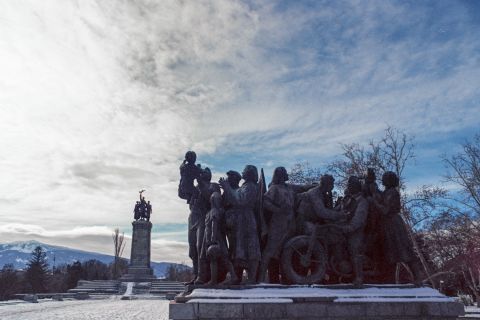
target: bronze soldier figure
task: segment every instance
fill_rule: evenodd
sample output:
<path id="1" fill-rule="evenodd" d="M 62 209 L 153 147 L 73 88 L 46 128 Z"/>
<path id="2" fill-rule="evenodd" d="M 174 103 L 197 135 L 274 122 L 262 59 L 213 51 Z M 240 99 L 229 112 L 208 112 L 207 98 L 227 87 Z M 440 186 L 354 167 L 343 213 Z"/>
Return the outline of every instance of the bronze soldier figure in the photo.
<path id="1" fill-rule="evenodd" d="M 236 207 L 228 201 L 228 198 L 225 193 L 223 196 L 223 205 L 225 209 L 226 230 L 226 234 L 228 242 L 228 248 L 230 258 L 233 262 L 235 253 L 235 249 L 237 221 L 237 217 L 239 214 L 238 206 Z M 239 184 L 242 178 L 240 174 L 236 171 L 231 170 L 226 173 L 228 178 L 226 179 L 232 190 L 236 192 L 237 189 L 239 189 Z"/>
<path id="2" fill-rule="evenodd" d="M 347 238 L 348 250 L 353 268 L 355 278 L 353 281 L 354 286 L 359 287 L 363 284 L 363 267 L 365 244 L 364 228 L 367 222 L 368 210 L 368 203 L 362 194 L 362 185 L 359 179 L 352 175 L 348 180 L 347 187 L 344 198 L 341 205 L 341 210 L 345 210 L 350 215 L 347 223 L 341 225 L 341 229 Z"/>
<path id="3" fill-rule="evenodd" d="M 318 224 L 322 224 L 328 221 L 337 221 L 345 218 L 345 214 L 341 211 L 334 210 L 333 207 L 332 191 L 334 186 L 334 178 L 328 174 L 323 174 L 320 180 L 320 184 L 303 193 L 298 195 L 299 207 L 298 206 L 297 229 L 297 233 L 303 234 L 303 228 L 306 221 Z"/>
<path id="4" fill-rule="evenodd" d="M 277 167 L 274 171 L 269 190 L 265 193 L 263 205 L 265 210 L 268 210 L 271 215 L 268 220 L 267 242 L 265 247 L 262 252 L 262 257 L 259 272 L 259 282 L 264 282 L 267 270 L 267 268 L 269 272 L 270 282 L 277 282 L 276 276 L 270 273 L 276 273 L 275 268 L 272 268 L 272 261 L 277 266 L 280 254 L 285 242 L 294 234 L 295 228 L 295 198 L 297 193 L 306 191 L 313 186 L 309 185 L 305 186 L 289 184 L 285 183 L 289 179 L 287 171 L 284 167 Z"/>
<path id="5" fill-rule="evenodd" d="M 194 180 L 198 178 L 201 173 L 201 166 L 195 164 L 196 160 L 196 153 L 193 151 L 189 151 L 185 154 L 185 158 L 180 167 L 180 181 L 178 189 L 178 196 L 182 199 L 187 200 L 187 203 L 190 203 L 191 199 L 195 194 Z"/>
<path id="6" fill-rule="evenodd" d="M 210 198 L 213 192 L 220 191 L 218 184 L 211 183 L 211 177 L 212 177 L 210 169 L 207 166 L 202 172 L 197 180 L 197 184 L 196 188 L 197 192 L 197 196 L 193 203 L 192 210 L 193 221 L 194 220 L 196 251 L 198 262 L 198 275 L 194 283 L 197 284 L 203 284 L 209 280 L 209 271 L 208 273 L 209 266 L 207 257 L 201 255 L 205 229 L 205 220 L 207 212 L 210 210 Z"/>
<path id="7" fill-rule="evenodd" d="M 218 181 L 223 189 L 227 200 L 238 212 L 235 231 L 236 237 L 234 259 L 234 263 L 235 267 L 241 270 L 247 269 L 248 278 L 247 282 L 251 284 L 255 283 L 259 261 L 261 256 L 257 225 L 255 213 L 258 197 L 258 171 L 256 167 L 252 165 L 247 165 L 243 171 L 242 176 L 244 183 L 239 189 L 235 190 L 229 184 L 226 179 L 222 178 Z"/>
<path id="8" fill-rule="evenodd" d="M 214 285 L 218 283 L 219 264 L 226 266 L 228 271 L 230 274 L 230 281 L 224 281 L 225 284 L 237 283 L 237 277 L 235 273 L 234 268 L 229 258 L 226 241 L 225 211 L 222 206 L 222 198 L 219 190 L 212 193 L 211 200 L 211 208 L 206 217 L 205 224 L 205 232 L 201 256 L 207 258 L 210 262 L 210 280 L 206 285 Z"/>

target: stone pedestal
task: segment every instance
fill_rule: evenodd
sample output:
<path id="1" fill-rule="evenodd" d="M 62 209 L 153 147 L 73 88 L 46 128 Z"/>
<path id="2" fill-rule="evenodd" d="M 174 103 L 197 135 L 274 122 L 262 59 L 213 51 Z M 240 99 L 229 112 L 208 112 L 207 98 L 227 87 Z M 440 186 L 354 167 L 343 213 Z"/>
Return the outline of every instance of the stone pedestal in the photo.
<path id="1" fill-rule="evenodd" d="M 157 278 L 153 274 L 153 270 L 150 265 L 151 249 L 151 233 L 152 223 L 148 221 L 138 220 L 132 222 L 133 229 L 131 249 L 131 257 L 127 273 L 122 276 L 120 280 L 122 281 L 135 282 L 147 282 Z"/>
<path id="2" fill-rule="evenodd" d="M 372 286 L 361 289 L 352 289 L 346 286 L 342 288 L 338 286 L 332 288 L 328 286 L 259 286 L 248 289 L 194 289 L 190 294 L 186 293 L 183 298 L 169 304 L 169 319 L 176 320 L 224 320 L 256 319 L 283 320 L 287 319 L 300 320 L 311 320 L 316 319 L 339 320 L 353 319 L 368 320 L 422 320 L 426 319 L 445 320 L 453 320 L 464 314 L 464 309 L 463 305 L 431 288 L 413 288 L 405 286 Z"/>

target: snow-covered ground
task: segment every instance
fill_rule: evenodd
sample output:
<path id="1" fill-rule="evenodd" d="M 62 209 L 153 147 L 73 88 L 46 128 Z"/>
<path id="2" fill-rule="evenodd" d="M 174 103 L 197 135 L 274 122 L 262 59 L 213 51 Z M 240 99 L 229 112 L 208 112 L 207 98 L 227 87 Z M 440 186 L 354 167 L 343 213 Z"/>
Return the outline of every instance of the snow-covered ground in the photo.
<path id="1" fill-rule="evenodd" d="M 466 306 L 465 309 L 465 313 L 466 311 L 465 317 L 468 318 L 480 319 L 480 307 L 476 306 Z"/>
<path id="2" fill-rule="evenodd" d="M 322 298 L 327 297 L 334 298 L 334 302 L 406 302 L 410 301 L 421 302 L 452 302 L 456 299 L 444 296 L 436 290 L 428 287 L 416 288 L 407 287 L 403 288 L 373 287 L 361 289 L 334 289 L 318 286 L 313 287 L 307 286 L 303 286 L 278 288 L 268 287 L 240 290 L 210 289 L 196 289 L 186 297 L 191 298 L 190 302 L 201 302 L 211 299 L 248 299 L 252 302 L 254 301 L 250 299 L 273 299 L 306 298 Z"/>
<path id="3" fill-rule="evenodd" d="M 168 320 L 168 300 L 120 300 L 120 296 L 113 296 L 107 299 L 96 300 L 94 299 L 90 300 L 54 301 L 45 301 L 39 300 L 39 303 L 23 303 L 7 305 L 0 305 L 0 319 L 5 320 L 75 320 L 79 319 L 100 320 L 132 319 L 141 320 Z"/>

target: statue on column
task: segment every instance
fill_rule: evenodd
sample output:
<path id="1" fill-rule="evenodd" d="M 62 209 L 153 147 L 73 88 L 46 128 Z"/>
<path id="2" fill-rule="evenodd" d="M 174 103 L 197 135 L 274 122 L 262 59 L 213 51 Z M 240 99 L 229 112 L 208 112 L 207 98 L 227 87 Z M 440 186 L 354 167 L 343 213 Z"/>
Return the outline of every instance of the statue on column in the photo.
<path id="1" fill-rule="evenodd" d="M 149 221 L 152 210 L 152 207 L 149 200 L 147 203 L 143 194 L 143 192 L 147 191 L 143 189 L 139 191 L 139 201 L 136 202 L 134 209 L 134 220 L 142 220 Z"/>

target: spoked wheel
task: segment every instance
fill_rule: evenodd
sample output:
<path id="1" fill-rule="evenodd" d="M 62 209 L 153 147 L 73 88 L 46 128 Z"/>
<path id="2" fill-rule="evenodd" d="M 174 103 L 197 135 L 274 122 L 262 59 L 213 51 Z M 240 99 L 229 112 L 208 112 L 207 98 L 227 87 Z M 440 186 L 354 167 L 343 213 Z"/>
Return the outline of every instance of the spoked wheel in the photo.
<path id="1" fill-rule="evenodd" d="M 327 255 L 321 244 L 316 240 L 314 244 L 309 258 L 308 250 L 310 239 L 308 236 L 297 236 L 288 241 L 283 248 L 281 261 L 283 274 L 290 282 L 298 284 L 310 284 L 317 283 L 324 278 L 326 269 Z"/>

